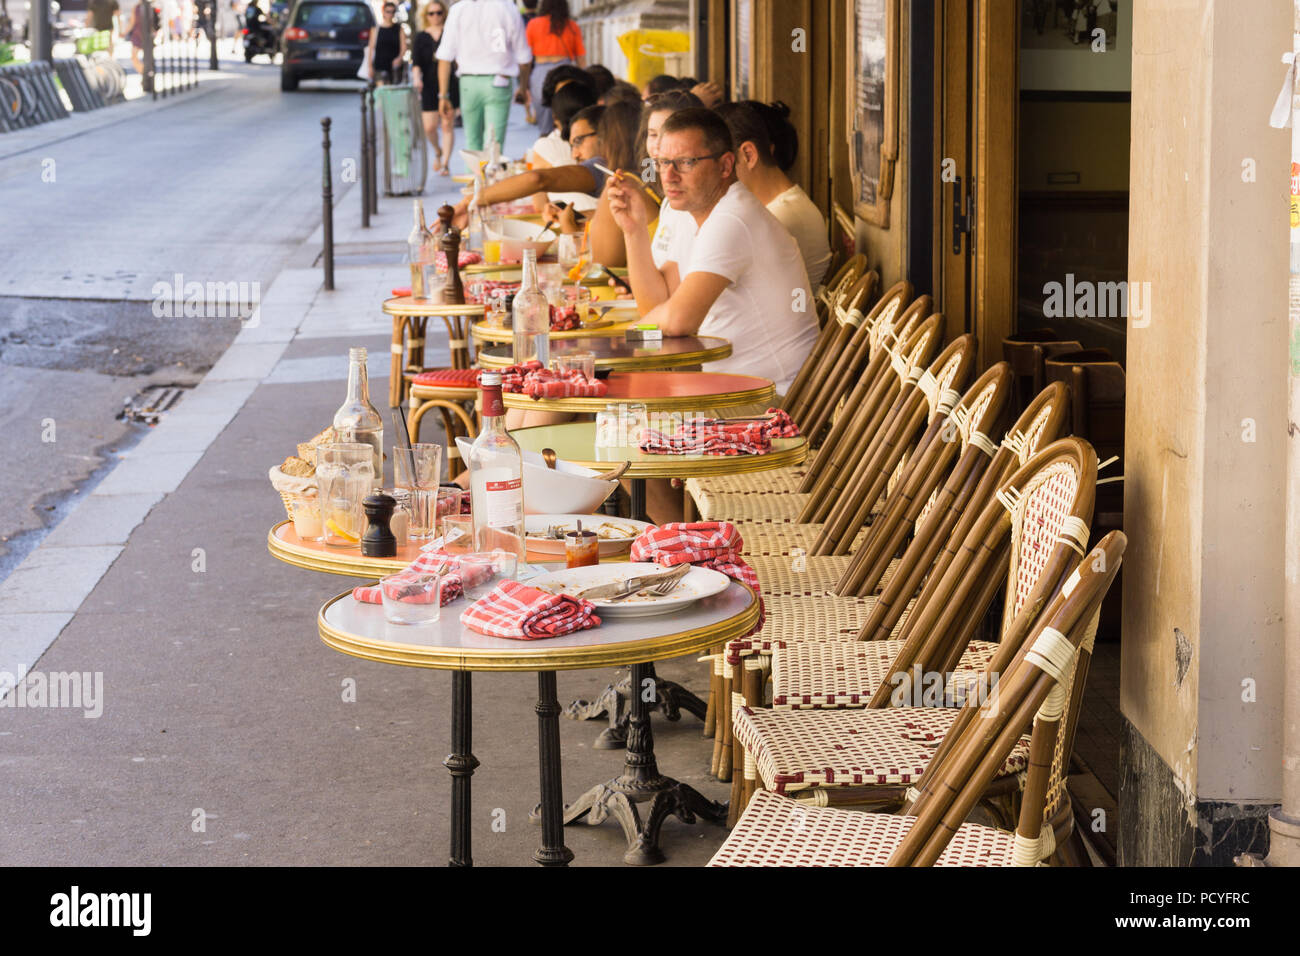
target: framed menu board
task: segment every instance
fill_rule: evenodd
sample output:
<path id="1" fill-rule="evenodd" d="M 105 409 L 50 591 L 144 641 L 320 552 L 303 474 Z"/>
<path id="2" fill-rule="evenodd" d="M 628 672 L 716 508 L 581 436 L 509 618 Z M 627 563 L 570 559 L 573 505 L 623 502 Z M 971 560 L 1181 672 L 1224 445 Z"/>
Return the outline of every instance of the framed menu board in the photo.
<path id="1" fill-rule="evenodd" d="M 848 59 L 852 73 L 847 123 L 855 214 L 868 222 L 885 227 L 889 226 L 889 202 L 892 195 L 895 163 L 898 149 L 898 55 L 899 9 L 898 0 L 845 0 L 849 4 Z"/>
<path id="2" fill-rule="evenodd" d="M 731 84 L 731 100 L 751 99 L 753 36 L 753 0 L 733 0 L 733 26 L 731 60 L 732 69 Z"/>

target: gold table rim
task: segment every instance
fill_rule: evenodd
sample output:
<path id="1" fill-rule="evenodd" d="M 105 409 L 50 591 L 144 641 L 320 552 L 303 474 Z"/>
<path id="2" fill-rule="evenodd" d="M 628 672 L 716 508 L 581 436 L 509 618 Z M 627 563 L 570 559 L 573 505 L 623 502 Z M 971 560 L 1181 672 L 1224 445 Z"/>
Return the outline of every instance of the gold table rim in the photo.
<path id="1" fill-rule="evenodd" d="M 720 339 L 725 345 L 685 352 L 637 357 L 597 357 L 597 366 L 620 370 L 647 370 L 670 369 L 685 365 L 701 364 L 728 358 L 734 349 L 729 341 Z M 486 349 L 481 348 L 477 354 L 480 367 L 497 369 L 508 368 L 512 360 L 486 354 Z M 492 346 L 504 346 L 510 343 L 492 343 Z M 615 336 L 600 336 L 610 338 Z"/>
<path id="2" fill-rule="evenodd" d="M 615 321 L 603 326 L 550 332 L 548 337 L 552 340 L 559 340 L 584 337 L 595 337 L 599 336 L 612 337 L 623 335 L 626 330 L 641 320 L 638 318 L 621 321 Z M 478 342 L 487 342 L 493 344 L 509 344 L 513 338 L 513 332 L 509 328 L 489 326 L 483 321 L 475 321 L 470 327 L 470 335 Z"/>
<path id="3" fill-rule="evenodd" d="M 766 386 L 734 391 L 710 393 L 696 396 L 642 397 L 578 397 L 533 399 L 522 392 L 503 393 L 504 407 L 543 411 L 591 413 L 602 411 L 611 403 L 643 403 L 649 411 L 698 410 L 756 404 L 770 404 L 775 398 L 775 387 L 770 381 Z"/>
<path id="4" fill-rule="evenodd" d="M 547 649 L 543 647 L 528 648 L 545 641 L 520 641 L 519 651 L 446 649 L 362 638 L 329 625 L 324 618 L 328 609 L 340 600 L 351 596 L 351 589 L 326 601 L 317 612 L 318 634 L 326 645 L 344 654 L 377 662 L 431 669 L 465 671 L 526 672 L 590 669 L 652 662 L 699 652 L 750 632 L 759 619 L 759 602 L 752 589 L 740 582 L 734 582 L 749 592 L 751 600 L 741 613 L 707 626 L 614 645 Z"/>
<path id="5" fill-rule="evenodd" d="M 310 570 L 353 577 L 373 577 L 404 570 L 411 561 L 398 558 L 370 558 L 350 554 L 336 558 L 314 549 L 303 548 L 285 541 L 276 534 L 277 530 L 293 522 L 287 518 L 273 524 L 268 533 L 268 550 L 273 557 L 290 565 Z"/>
<path id="6" fill-rule="evenodd" d="M 484 314 L 484 306 L 477 304 L 449 304 L 435 303 L 429 300 L 420 300 L 410 296 L 396 296 L 386 299 L 382 304 L 382 311 L 390 316 L 403 317 L 480 316 Z"/>

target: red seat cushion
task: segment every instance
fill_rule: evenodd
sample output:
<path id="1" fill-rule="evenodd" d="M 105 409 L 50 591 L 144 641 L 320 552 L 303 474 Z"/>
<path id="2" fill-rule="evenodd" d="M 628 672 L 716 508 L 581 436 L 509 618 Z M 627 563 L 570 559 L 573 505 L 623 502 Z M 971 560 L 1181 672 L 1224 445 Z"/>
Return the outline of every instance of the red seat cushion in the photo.
<path id="1" fill-rule="evenodd" d="M 476 388 L 479 368 L 462 369 L 438 368 L 440 369 L 427 369 L 413 376 L 411 381 L 414 385 L 425 386 L 437 386 L 461 388 Z"/>

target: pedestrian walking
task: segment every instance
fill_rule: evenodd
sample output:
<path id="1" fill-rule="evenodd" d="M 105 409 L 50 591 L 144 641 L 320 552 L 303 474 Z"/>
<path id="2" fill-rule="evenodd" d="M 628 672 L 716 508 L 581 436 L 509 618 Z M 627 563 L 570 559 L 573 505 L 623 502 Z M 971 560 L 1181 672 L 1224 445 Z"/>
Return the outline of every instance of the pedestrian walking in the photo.
<path id="1" fill-rule="evenodd" d="M 436 56 L 439 62 L 439 104 L 444 117 L 455 115 L 450 88 L 453 61 L 458 67 L 462 115 L 467 147 L 471 150 L 482 150 L 485 124 L 491 126 L 499 146 L 503 149 L 514 82 L 517 77 L 522 90 L 527 88 L 531 66 L 532 52 L 525 37 L 523 21 L 516 7 L 507 0 L 462 0 L 450 8 Z"/>
<path id="2" fill-rule="evenodd" d="M 394 21 L 397 9 L 395 3 L 387 2 L 382 8 L 381 24 L 371 34 L 369 41 L 370 80 L 384 86 L 402 82 L 404 62 L 407 48 L 405 30 Z"/>
<path id="3" fill-rule="evenodd" d="M 145 18 L 154 16 L 152 5 L 145 0 L 139 0 L 132 10 L 131 18 L 125 34 L 131 43 L 131 60 L 136 72 L 143 77 L 145 73 L 143 56 L 144 42 Z M 152 29 L 151 33 L 153 40 L 157 41 L 157 31 Z M 158 25 L 156 21 L 150 23 L 151 28 Z"/>
<path id="4" fill-rule="evenodd" d="M 533 54 L 534 62 L 529 85 L 531 106 L 540 135 L 547 135 L 554 127 L 551 109 L 543 103 L 543 87 L 547 74 L 560 65 L 567 64 L 583 67 L 586 55 L 581 28 L 571 17 L 567 0 L 541 0 L 537 16 L 526 25 L 526 38 Z"/>
<path id="5" fill-rule="evenodd" d="M 439 95 L 441 91 L 436 53 L 443 35 L 448 11 L 444 0 L 432 0 L 425 5 L 419 23 L 422 28 L 416 33 L 412 43 L 413 82 L 421 98 L 422 121 L 425 134 L 434 150 L 434 172 L 442 176 L 450 176 L 449 166 L 454 147 L 454 115 L 460 106 L 458 77 L 452 74 L 449 93 L 452 106 L 452 115 L 443 115 L 439 110 Z"/>

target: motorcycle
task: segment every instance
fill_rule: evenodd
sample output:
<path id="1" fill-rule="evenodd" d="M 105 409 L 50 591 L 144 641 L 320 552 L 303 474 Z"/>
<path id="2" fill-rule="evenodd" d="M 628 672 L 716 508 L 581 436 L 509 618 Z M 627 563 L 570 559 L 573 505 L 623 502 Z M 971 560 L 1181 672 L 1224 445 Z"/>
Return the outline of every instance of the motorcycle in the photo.
<path id="1" fill-rule="evenodd" d="M 246 22 L 242 30 L 242 37 L 245 62 L 251 63 L 254 57 L 264 53 L 273 64 L 279 48 L 279 37 L 276 31 L 266 22 L 259 20 L 255 22 Z"/>

